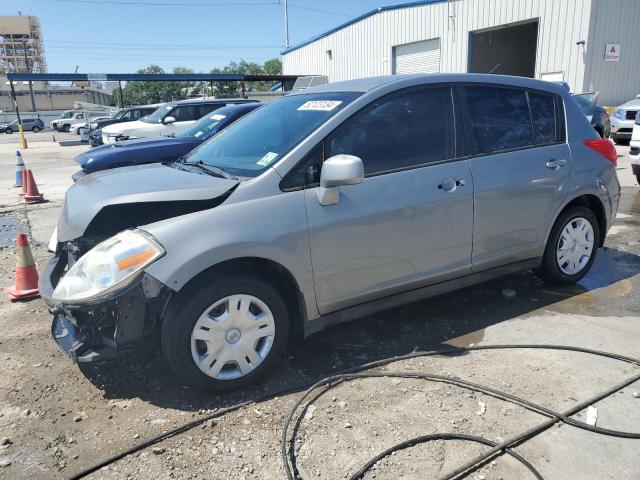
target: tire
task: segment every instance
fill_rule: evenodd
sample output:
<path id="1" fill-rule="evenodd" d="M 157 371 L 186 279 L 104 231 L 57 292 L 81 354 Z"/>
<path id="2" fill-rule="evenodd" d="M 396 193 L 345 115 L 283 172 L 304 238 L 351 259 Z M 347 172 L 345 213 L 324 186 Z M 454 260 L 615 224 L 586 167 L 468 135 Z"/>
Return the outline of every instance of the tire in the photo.
<path id="1" fill-rule="evenodd" d="M 32 129 L 33 133 L 37 133 L 41 130 L 40 127 L 36 126 L 35 125 Z"/>
<path id="2" fill-rule="evenodd" d="M 63 130 L 65 133 L 69 133 L 70 131 L 70 125 L 67 124 L 63 126 Z"/>
<path id="3" fill-rule="evenodd" d="M 204 284 L 201 288 L 185 286 L 168 308 L 161 329 L 161 343 L 164 356 L 175 374 L 186 384 L 200 390 L 215 392 L 233 390 L 254 382 L 274 366 L 280 359 L 286 347 L 289 328 L 288 310 L 282 296 L 273 285 L 259 277 L 247 275 L 218 275 L 203 279 L 198 277 L 198 285 Z M 257 328 L 245 322 L 262 321 L 267 324 L 269 320 L 254 320 L 255 315 L 266 314 L 260 318 L 269 319 L 269 310 L 272 318 L 270 327 Z M 248 308 L 248 315 L 243 316 L 239 308 L 235 317 L 229 317 L 229 311 L 233 311 L 233 305 Z M 219 359 L 226 359 L 225 363 L 220 366 Z M 194 334 L 204 339 L 193 339 Z M 201 359 L 199 368 L 196 358 Z M 211 357 L 216 359 L 210 365 Z M 210 369 L 206 375 L 203 369 Z M 246 303 L 250 299 L 250 308 Z M 257 335 L 266 335 L 260 339 Z M 241 326 L 244 318 L 245 326 Z"/>
<path id="4" fill-rule="evenodd" d="M 640 174 L 637 174 L 636 177 L 638 183 L 640 186 Z"/>
<path id="5" fill-rule="evenodd" d="M 14 131 L 10 128 L 7 128 L 4 130 L 5 134 L 12 134 L 13 132 Z"/>
<path id="6" fill-rule="evenodd" d="M 596 257 L 599 245 L 600 231 L 598 221 L 594 214 L 589 208 L 582 206 L 577 206 L 564 211 L 557 219 L 552 229 L 546 246 L 540 273 L 547 282 L 556 285 L 566 285 L 576 283 L 588 273 Z M 565 226 L 571 230 L 578 229 L 583 225 L 585 220 L 591 229 L 584 239 L 580 233 L 572 245 L 568 245 L 566 239 L 574 237 L 565 234 Z M 587 255 L 584 249 L 580 257 L 580 249 L 584 245 L 583 240 L 591 239 L 590 253 L 586 262 Z M 572 258 L 579 257 L 577 265 L 570 263 Z M 566 255 L 559 254 L 561 250 L 566 250 Z M 566 259 L 565 263 L 560 263 Z"/>

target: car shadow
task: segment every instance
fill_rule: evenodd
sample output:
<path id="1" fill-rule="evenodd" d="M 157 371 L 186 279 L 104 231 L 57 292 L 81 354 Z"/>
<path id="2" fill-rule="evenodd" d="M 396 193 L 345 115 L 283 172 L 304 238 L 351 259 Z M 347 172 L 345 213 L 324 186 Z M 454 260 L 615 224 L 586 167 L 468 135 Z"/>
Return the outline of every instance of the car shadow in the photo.
<path id="1" fill-rule="evenodd" d="M 145 348 L 125 355 L 113 361 L 81 367 L 84 375 L 105 394 L 106 399 L 122 399 L 139 398 L 156 406 L 188 411 L 226 407 L 243 401 L 254 400 L 285 390 L 302 388 L 322 378 L 347 368 L 393 356 L 406 354 L 416 350 L 430 350 L 444 347 L 455 338 L 455 346 L 465 346 L 482 341 L 486 328 L 517 317 L 522 317 L 552 306 L 558 312 L 606 316 L 615 314 L 615 306 L 595 301 L 590 293 L 628 279 L 640 272 L 640 255 L 605 247 L 600 249 L 591 271 L 579 284 L 563 287 L 553 287 L 546 284 L 531 271 L 513 275 L 375 314 L 359 320 L 335 326 L 291 346 L 288 357 L 262 381 L 240 390 L 219 395 L 203 393 L 181 385 L 164 360 L 156 342 L 150 342 Z M 502 293 L 504 289 L 514 290 L 516 295 L 511 299 Z"/>
<path id="2" fill-rule="evenodd" d="M 68 140 L 66 141 L 58 141 L 57 143 L 61 146 L 65 147 L 74 146 L 84 145 L 88 146 L 90 144 L 86 141 L 76 140 Z"/>

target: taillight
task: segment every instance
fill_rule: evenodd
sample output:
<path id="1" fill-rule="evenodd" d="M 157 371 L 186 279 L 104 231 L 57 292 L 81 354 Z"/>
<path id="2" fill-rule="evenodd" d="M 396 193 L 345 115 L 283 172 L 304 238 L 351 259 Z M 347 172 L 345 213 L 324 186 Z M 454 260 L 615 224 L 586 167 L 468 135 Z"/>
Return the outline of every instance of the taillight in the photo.
<path id="1" fill-rule="evenodd" d="M 611 162 L 613 165 L 617 165 L 617 153 L 613 144 L 610 140 L 606 139 L 592 139 L 590 140 L 584 140 L 584 145 L 601 155 Z"/>

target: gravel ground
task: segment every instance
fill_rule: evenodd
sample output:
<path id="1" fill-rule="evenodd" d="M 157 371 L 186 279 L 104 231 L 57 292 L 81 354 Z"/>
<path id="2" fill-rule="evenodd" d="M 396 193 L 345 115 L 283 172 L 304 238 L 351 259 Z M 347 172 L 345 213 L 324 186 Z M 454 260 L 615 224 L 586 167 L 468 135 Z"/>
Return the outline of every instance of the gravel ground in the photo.
<path id="1" fill-rule="evenodd" d="M 268 393 L 301 386 L 345 368 L 413 351 L 455 346 L 524 343 L 570 344 L 640 357 L 640 191 L 628 167 L 627 147 L 620 147 L 619 175 L 624 188 L 619 217 L 591 272 L 579 285 L 553 289 L 528 272 L 381 313 L 322 332 L 293 347 L 289 356 L 272 375 L 256 386 L 226 395 L 205 395 L 179 385 L 169 371 L 153 341 L 114 362 L 78 368 L 61 352 L 50 337 L 50 316 L 41 300 L 11 304 L 5 296 L 0 301 L 0 474 L 1 479 L 66 478 L 102 459 L 150 437 L 238 402 L 255 400 Z M 346 479 L 377 453 L 401 441 L 423 434 L 442 432 L 478 435 L 497 442 L 545 421 L 543 417 L 514 404 L 447 384 L 387 377 L 343 382 L 318 397 L 306 412 L 295 434 L 298 470 L 303 478 Z M 279 479 L 285 476 L 279 454 L 283 420 L 302 392 L 298 391 L 263 402 L 255 402 L 128 457 L 93 474 L 90 478 L 217 479 Z M 486 385 L 562 411 L 639 372 L 629 364 L 579 353 L 533 350 L 499 350 L 452 356 L 435 356 L 395 362 L 381 369 L 386 372 L 417 372 L 448 375 Z M 76 144 L 75 136 L 55 135 L 66 147 L 39 136 L 22 154 L 50 203 L 24 207 L 12 187 L 16 140 L 0 137 L 0 161 L 7 178 L 0 190 L 0 273 L 6 285 L 12 283 L 15 258 L 10 242 L 18 230 L 29 232 L 35 260 L 41 269 L 47 259 L 46 244 L 75 166 L 70 159 L 88 147 Z M 640 478 L 640 441 L 601 436 L 566 426 L 554 427 L 515 449 L 537 468 L 545 479 Z M 436 478 L 487 449 L 483 446 L 461 441 L 435 441 L 405 450 L 380 461 L 365 478 L 390 479 Z M 597 403 L 598 426 L 640 432 L 640 381 Z M 478 479 L 534 478 L 519 463 L 504 455 L 469 476 Z M 506 288 L 516 290 L 514 299 L 505 298 L 502 292 Z M 584 420 L 584 411 L 575 417 Z"/>

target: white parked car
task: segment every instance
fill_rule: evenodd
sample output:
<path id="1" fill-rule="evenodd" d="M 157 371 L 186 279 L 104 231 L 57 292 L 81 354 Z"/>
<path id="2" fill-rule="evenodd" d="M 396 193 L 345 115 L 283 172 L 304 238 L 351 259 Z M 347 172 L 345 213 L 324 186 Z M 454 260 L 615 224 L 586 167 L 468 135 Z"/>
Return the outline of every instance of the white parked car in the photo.
<path id="1" fill-rule="evenodd" d="M 235 99 L 225 99 L 203 100 L 192 99 L 166 103 L 161 106 L 151 114 L 141 119 L 135 121 L 110 125 L 102 128 L 102 140 L 104 144 L 113 144 L 119 141 L 140 138 L 154 137 L 178 133 L 195 123 L 199 119 L 211 112 L 227 105 L 251 102 L 255 100 Z"/>
<path id="2" fill-rule="evenodd" d="M 632 171 L 640 185 L 640 114 L 636 118 L 635 123 L 633 129 L 632 136 L 630 144 L 630 155 Z"/>
<path id="3" fill-rule="evenodd" d="M 89 129 L 89 125 L 94 122 L 112 118 L 109 116 L 99 116 L 97 117 L 93 117 L 85 121 L 80 122 L 71 124 L 70 128 L 70 132 L 80 134 L 80 129 L 83 128 L 87 130 Z"/>
<path id="4" fill-rule="evenodd" d="M 70 132 L 72 125 L 79 123 L 86 123 L 87 119 L 98 115 L 104 115 L 105 111 L 76 110 L 68 110 L 60 114 L 59 117 L 50 122 L 50 127 L 54 130 L 61 132 Z"/>
<path id="5" fill-rule="evenodd" d="M 640 95 L 635 99 L 627 102 L 619 106 L 612 112 L 611 119 L 611 138 L 617 143 L 629 141 L 631 139 L 634 123 L 640 111 Z"/>

